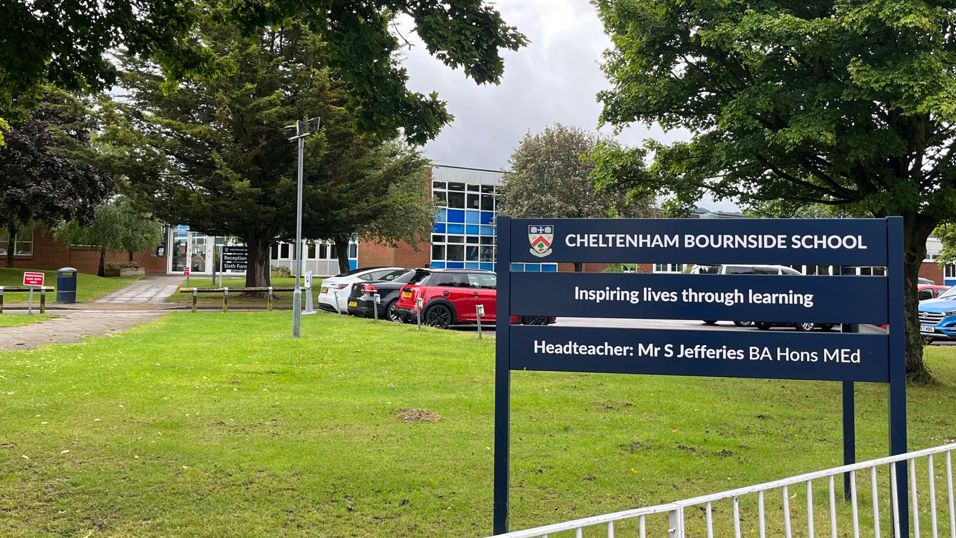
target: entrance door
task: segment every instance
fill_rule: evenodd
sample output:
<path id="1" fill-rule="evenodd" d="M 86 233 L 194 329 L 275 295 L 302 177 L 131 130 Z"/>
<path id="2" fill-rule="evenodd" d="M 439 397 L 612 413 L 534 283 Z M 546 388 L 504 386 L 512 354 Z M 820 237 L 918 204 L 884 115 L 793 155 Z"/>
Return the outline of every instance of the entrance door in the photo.
<path id="1" fill-rule="evenodd" d="M 185 226 L 176 226 L 170 233 L 170 244 L 169 273 L 174 274 L 182 274 L 185 268 L 189 268 L 191 274 L 211 274 L 213 256 L 212 256 L 214 237 L 189 231 Z"/>
<path id="2" fill-rule="evenodd" d="M 190 234 L 190 246 L 189 251 L 190 255 L 189 262 L 190 270 L 192 274 L 199 274 L 211 272 L 211 262 L 212 258 L 209 252 L 211 245 L 206 235 Z"/>

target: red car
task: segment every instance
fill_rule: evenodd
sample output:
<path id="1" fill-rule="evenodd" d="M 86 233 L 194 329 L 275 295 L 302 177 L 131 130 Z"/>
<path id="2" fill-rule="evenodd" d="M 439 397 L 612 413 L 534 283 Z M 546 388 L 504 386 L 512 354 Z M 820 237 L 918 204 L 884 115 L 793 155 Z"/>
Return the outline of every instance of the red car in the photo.
<path id="1" fill-rule="evenodd" d="M 477 306 L 482 305 L 484 309 L 482 324 L 493 324 L 496 320 L 496 276 L 494 272 L 477 270 L 433 270 L 432 273 L 417 283 L 404 286 L 401 290 L 399 299 L 393 308 L 398 317 L 407 323 L 416 322 L 416 303 L 420 297 L 422 301 L 421 319 L 423 324 L 445 329 L 453 325 L 477 324 Z M 511 323 L 538 324 L 545 324 L 553 322 L 555 318 L 535 317 L 519 318 L 513 315 Z"/>
<path id="2" fill-rule="evenodd" d="M 938 298 L 941 294 L 949 289 L 949 286 L 944 286 L 932 284 L 918 284 L 918 300 L 920 301 L 930 299 Z"/>

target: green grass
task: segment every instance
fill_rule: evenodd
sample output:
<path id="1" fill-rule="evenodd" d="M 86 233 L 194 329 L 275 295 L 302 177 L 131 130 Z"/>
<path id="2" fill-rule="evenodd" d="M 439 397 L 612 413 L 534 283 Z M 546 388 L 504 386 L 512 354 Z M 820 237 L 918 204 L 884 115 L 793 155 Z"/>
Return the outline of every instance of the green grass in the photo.
<path id="1" fill-rule="evenodd" d="M 129 285 L 142 277 L 138 275 L 125 277 L 113 277 L 105 278 L 79 272 L 77 284 L 77 302 L 84 303 L 92 301 Z M 13 268 L 0 268 L 0 286 L 22 286 L 22 276 L 25 271 L 38 271 L 33 269 Z M 27 293 L 8 294 L 4 299 L 5 303 L 27 303 Z M 45 286 L 56 287 L 57 274 L 55 270 L 45 270 Z M 55 302 L 55 291 L 46 297 L 49 303 Z M 39 299 L 36 295 L 34 301 L 38 303 Z"/>
<path id="2" fill-rule="evenodd" d="M 266 307 L 266 298 L 244 297 L 230 292 L 229 305 L 233 307 Z M 179 290 L 188 290 L 193 287 L 202 288 L 214 287 L 211 277 L 200 277 L 190 278 L 188 285 L 184 279 Z M 197 303 L 202 304 L 222 305 L 222 293 L 206 293 L 198 295 Z M 220 283 L 218 278 L 216 287 L 240 288 L 245 286 L 245 277 L 226 277 Z M 292 301 L 292 292 L 276 292 L 273 305 L 277 307 L 291 307 Z M 191 304 L 192 300 L 191 293 L 176 293 L 165 299 L 165 302 Z M 270 280 L 273 287 L 294 287 L 294 277 L 274 277 Z M 318 278 L 313 278 L 314 301 L 317 295 L 322 279 Z"/>
<path id="3" fill-rule="evenodd" d="M 289 312 L 175 314 L 120 336 L 0 356 L 0 536 L 476 536 L 491 532 L 494 339 L 476 341 L 474 332 L 440 331 L 322 314 L 303 318 L 302 339 L 291 339 Z M 834 466 L 841 463 L 840 383 L 523 372 L 512 373 L 512 528 L 519 528 L 680 499 Z M 943 385 L 909 389 L 909 443 L 913 450 L 954 441 L 956 431 L 956 348 L 930 347 L 927 361 Z M 857 384 L 858 455 L 861 460 L 886 454 L 886 387 L 881 385 Z M 401 409 L 425 410 L 439 421 L 406 423 L 398 418 Z M 747 504 L 744 535 L 755 536 L 755 509 Z M 726 521 L 730 505 L 722 505 L 716 518 Z M 818 512 L 817 530 L 826 528 L 825 512 Z M 790 504 L 803 506 L 798 490 Z M 868 517 L 868 504 L 861 504 L 861 518 Z M 841 526 L 849 521 L 843 504 Z M 779 521 L 769 535 L 780 536 Z"/>
<path id="4" fill-rule="evenodd" d="M 0 315 L 0 327 L 16 327 L 28 325 L 41 322 L 54 318 L 56 316 L 45 314 L 24 315 L 18 314 L 6 314 L 4 315 Z"/>

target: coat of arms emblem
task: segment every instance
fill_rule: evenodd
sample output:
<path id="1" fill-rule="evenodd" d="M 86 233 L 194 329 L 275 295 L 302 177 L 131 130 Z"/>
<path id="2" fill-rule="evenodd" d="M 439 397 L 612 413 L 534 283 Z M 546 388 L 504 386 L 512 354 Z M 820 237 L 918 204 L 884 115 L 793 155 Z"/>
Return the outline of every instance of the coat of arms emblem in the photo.
<path id="1" fill-rule="evenodd" d="M 530 245 L 530 253 L 538 257 L 545 257 L 551 254 L 552 250 L 553 232 L 553 226 L 549 225 L 530 225 L 528 234 Z"/>

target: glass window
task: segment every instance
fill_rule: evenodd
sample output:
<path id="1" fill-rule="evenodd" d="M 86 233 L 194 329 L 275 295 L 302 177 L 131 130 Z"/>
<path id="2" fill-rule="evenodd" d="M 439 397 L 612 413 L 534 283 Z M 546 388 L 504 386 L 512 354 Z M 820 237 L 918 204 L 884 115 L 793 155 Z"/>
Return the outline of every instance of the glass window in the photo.
<path id="1" fill-rule="evenodd" d="M 480 239 L 480 244 L 485 245 L 493 245 L 495 241 L 494 242 L 495 238 L 490 236 L 481 236 Z"/>
<path id="2" fill-rule="evenodd" d="M 465 208 L 465 197 L 464 193 L 454 192 L 449 192 L 447 199 L 447 206 L 450 208 Z"/>
<path id="3" fill-rule="evenodd" d="M 465 234 L 465 226 L 462 224 L 449 224 L 447 227 L 447 232 L 450 234 Z"/>
<path id="4" fill-rule="evenodd" d="M 447 206 L 447 194 L 443 191 L 437 191 L 433 193 L 433 197 L 437 205 L 443 206 Z"/>
<path id="5" fill-rule="evenodd" d="M 465 214 L 464 210 L 458 209 L 452 209 L 447 212 L 447 222 L 456 223 L 465 223 Z"/>
<path id="6" fill-rule="evenodd" d="M 466 210 L 465 215 L 465 224 L 479 224 L 481 217 L 481 212 L 473 210 Z"/>
<path id="7" fill-rule="evenodd" d="M 432 243 L 444 243 L 445 241 L 445 235 L 441 234 L 433 234 L 432 237 Z"/>
<path id="8" fill-rule="evenodd" d="M 485 262 L 494 262 L 494 246 L 480 246 L 480 261 Z"/>
<path id="9" fill-rule="evenodd" d="M 351 258 L 357 258 L 357 250 L 358 246 L 357 243 L 351 242 L 350 243 L 348 249 L 348 257 Z"/>
<path id="10" fill-rule="evenodd" d="M 468 273 L 469 287 L 485 289 L 496 289 L 496 274 L 478 273 Z"/>
<path id="11" fill-rule="evenodd" d="M 15 256 L 29 256 L 33 254 L 33 231 L 29 229 L 20 232 L 13 237 L 12 247 L 6 230 L 0 232 L 0 255 L 6 255 L 9 248 L 12 248 Z"/>
<path id="12" fill-rule="evenodd" d="M 457 261 L 464 260 L 464 245 L 447 245 L 447 260 L 453 260 Z"/>
<path id="13" fill-rule="evenodd" d="M 432 273 L 427 279 L 423 281 L 423 285 L 451 287 L 468 287 L 469 285 L 467 275 L 463 273 Z"/>
<path id="14" fill-rule="evenodd" d="M 468 261 L 478 261 L 478 256 L 479 246 L 467 246 L 465 249 L 465 255 L 466 253 L 465 260 Z"/>
<path id="15" fill-rule="evenodd" d="M 448 189 L 451 191 L 465 191 L 465 184 L 463 183 L 456 183 L 452 182 L 454 183 L 448 183 Z"/>
<path id="16" fill-rule="evenodd" d="M 433 233 L 440 234 L 446 233 L 445 232 L 446 228 L 446 224 L 440 224 L 436 223 L 434 224 L 433 225 Z"/>
<path id="17" fill-rule="evenodd" d="M 476 194 L 469 193 L 467 196 L 467 209 L 480 209 L 480 195 Z"/>
<path id="18" fill-rule="evenodd" d="M 462 235 L 449 235 L 447 240 L 448 243 L 455 243 L 459 244 L 464 243 L 464 236 Z"/>
<path id="19" fill-rule="evenodd" d="M 316 257 L 317 249 L 317 245 L 314 243 L 312 243 L 307 245 L 307 250 L 306 257 L 310 259 L 315 259 Z"/>
<path id="20" fill-rule="evenodd" d="M 489 193 L 489 194 L 494 192 L 494 187 L 490 185 L 482 185 L 481 188 L 481 192 L 484 193 Z"/>
<path id="21" fill-rule="evenodd" d="M 474 184 L 468 184 L 467 186 L 467 190 L 473 192 L 479 192 L 480 190 L 480 185 Z"/>
<path id="22" fill-rule="evenodd" d="M 933 293 L 929 290 L 923 290 L 918 292 L 918 300 L 921 301 L 933 298 Z"/>
<path id="23" fill-rule="evenodd" d="M 479 244 L 479 239 L 481 239 L 477 236 L 472 235 L 468 235 L 465 237 L 467 245 L 468 244 L 475 244 L 475 245 Z"/>
<path id="24" fill-rule="evenodd" d="M 485 225 L 492 225 L 494 222 L 494 213 L 490 211 L 482 211 L 480 214 L 480 218 L 479 223 Z"/>
<path id="25" fill-rule="evenodd" d="M 481 209 L 488 211 L 494 211 L 494 200 L 493 196 L 489 195 L 481 195 Z"/>
<path id="26" fill-rule="evenodd" d="M 445 245 L 432 245 L 432 252 L 431 256 L 433 260 L 445 260 Z"/>
<path id="27" fill-rule="evenodd" d="M 290 245 L 287 243 L 279 243 L 279 251 L 277 259 L 290 259 Z"/>
<path id="28" fill-rule="evenodd" d="M 445 189 L 446 187 L 446 183 L 442 181 L 433 181 L 433 189 Z"/>

